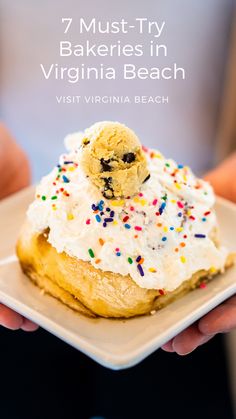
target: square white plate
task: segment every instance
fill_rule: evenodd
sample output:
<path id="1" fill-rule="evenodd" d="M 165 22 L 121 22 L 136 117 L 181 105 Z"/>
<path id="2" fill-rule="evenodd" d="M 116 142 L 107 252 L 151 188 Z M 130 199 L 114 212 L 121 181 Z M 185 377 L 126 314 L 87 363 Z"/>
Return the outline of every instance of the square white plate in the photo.
<path id="1" fill-rule="evenodd" d="M 236 266 L 231 269 L 208 284 L 206 288 L 193 291 L 187 295 L 151 316 L 145 316 L 127 320 L 90 319 L 74 312 L 52 297 L 45 295 L 24 276 L 14 255 L 14 249 L 19 230 L 25 216 L 25 212 L 34 195 L 34 188 L 30 187 L 3 201 L 0 206 L 1 233 L 0 246 L 0 301 L 37 323 L 44 328 L 81 351 L 102 365 L 112 369 L 123 369 L 135 365 L 159 348 L 163 344 L 227 298 L 236 293 Z M 216 208 L 222 234 L 223 242 L 232 252 L 236 247 L 236 206 L 222 199 L 217 199 Z"/>

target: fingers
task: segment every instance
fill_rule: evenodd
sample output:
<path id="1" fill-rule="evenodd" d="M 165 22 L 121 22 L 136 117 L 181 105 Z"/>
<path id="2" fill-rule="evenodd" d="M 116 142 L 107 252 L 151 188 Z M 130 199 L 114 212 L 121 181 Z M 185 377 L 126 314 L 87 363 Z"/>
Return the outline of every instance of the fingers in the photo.
<path id="1" fill-rule="evenodd" d="M 206 336 L 203 335 L 198 329 L 197 325 L 195 324 L 194 324 L 182 332 L 174 338 L 172 346 L 175 352 L 176 352 L 180 355 L 184 355 L 188 354 L 198 347 L 201 344 L 205 342 Z"/>
<path id="2" fill-rule="evenodd" d="M 12 330 L 16 330 L 22 327 L 23 323 L 23 317 L 17 313 L 5 306 L 1 304 L 0 305 L 0 325 Z"/>
<path id="3" fill-rule="evenodd" d="M 29 332 L 36 331 L 39 327 L 38 325 L 31 321 L 25 318 L 23 318 L 23 323 L 21 327 L 22 330 Z"/>
<path id="4" fill-rule="evenodd" d="M 189 327 L 182 332 L 170 341 L 166 343 L 166 344 L 162 346 L 162 349 L 168 352 L 175 352 L 180 355 L 186 355 L 192 352 L 193 351 L 199 346 L 209 341 L 213 336 L 213 334 L 211 335 L 205 335 L 198 329 L 198 325 L 194 324 Z"/>
<path id="5" fill-rule="evenodd" d="M 236 295 L 235 295 L 217 307 L 209 313 L 202 318 L 199 322 L 189 327 L 174 338 L 162 346 L 162 349 L 168 352 L 175 352 L 180 355 L 185 355 L 191 352 L 199 346 L 209 341 L 215 334 L 227 332 L 236 328 Z"/>
<path id="6" fill-rule="evenodd" d="M 223 304 L 229 305 L 233 305 L 236 306 L 236 294 L 234 295 L 230 298 L 226 300 Z"/>
<path id="7" fill-rule="evenodd" d="M 228 300 L 224 303 L 217 307 L 205 316 L 199 321 L 199 329 L 203 334 L 208 335 L 227 332 L 236 328 L 236 296 L 235 296 Z"/>
<path id="8" fill-rule="evenodd" d="M 2 304 L 0 304 L 0 325 L 12 330 L 16 330 L 21 329 L 29 332 L 34 331 L 38 329 L 38 325 L 37 325 L 31 321 L 25 318 L 11 309 L 7 307 Z"/>
<path id="9" fill-rule="evenodd" d="M 172 347 L 173 343 L 173 339 L 171 340 L 166 343 L 161 347 L 164 351 L 169 352 L 174 352 L 173 345 Z"/>

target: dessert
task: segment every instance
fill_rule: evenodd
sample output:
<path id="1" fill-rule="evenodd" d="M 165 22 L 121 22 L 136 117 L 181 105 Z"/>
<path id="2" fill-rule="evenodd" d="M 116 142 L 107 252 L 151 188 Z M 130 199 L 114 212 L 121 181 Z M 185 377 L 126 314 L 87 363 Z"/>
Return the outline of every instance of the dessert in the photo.
<path id="1" fill-rule="evenodd" d="M 233 257 L 219 243 L 217 221 L 213 206 L 215 199 L 211 186 L 206 182 L 195 177 L 190 168 L 164 157 L 159 151 L 141 147 L 136 135 L 122 124 L 110 122 L 102 122 L 94 125 L 83 133 L 76 133 L 65 138 L 69 152 L 62 155 L 57 166 L 37 185 L 35 199 L 28 209 L 26 221 L 22 229 L 17 245 L 17 252 L 23 271 L 40 287 L 72 308 L 87 315 L 109 317 L 129 317 L 149 313 L 164 306 L 178 297 L 204 283 L 233 263 Z M 109 184 L 103 181 L 110 178 Z"/>
<path id="2" fill-rule="evenodd" d="M 122 124 L 109 122 L 98 122 L 86 130 L 82 139 L 82 145 L 81 164 L 82 168 L 92 181 L 100 190 L 105 198 L 126 197 L 133 195 L 139 191 L 141 184 L 147 180 L 149 176 L 149 172 L 147 166 L 147 162 L 138 138 L 133 131 Z"/>

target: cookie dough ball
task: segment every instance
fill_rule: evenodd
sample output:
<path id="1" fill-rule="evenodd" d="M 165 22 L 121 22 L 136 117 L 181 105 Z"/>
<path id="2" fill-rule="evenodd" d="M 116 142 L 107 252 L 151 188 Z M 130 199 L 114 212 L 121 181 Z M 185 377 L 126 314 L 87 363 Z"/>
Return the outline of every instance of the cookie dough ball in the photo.
<path id="1" fill-rule="evenodd" d="M 109 199 L 114 198 L 131 196 L 138 192 L 142 183 L 146 181 L 150 176 L 147 166 L 147 162 L 138 138 L 133 131 L 122 124 L 117 122 L 109 122 L 105 121 L 97 123 L 85 130 L 82 140 L 81 165 L 86 174 L 90 177 L 91 181 L 99 188 L 104 196 Z"/>

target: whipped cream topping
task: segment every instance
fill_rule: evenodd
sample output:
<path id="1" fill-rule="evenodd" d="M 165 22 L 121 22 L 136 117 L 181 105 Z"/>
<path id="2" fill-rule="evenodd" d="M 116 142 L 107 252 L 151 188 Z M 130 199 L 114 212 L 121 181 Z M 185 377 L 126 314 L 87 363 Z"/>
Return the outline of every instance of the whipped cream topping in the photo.
<path id="1" fill-rule="evenodd" d="M 164 158 L 157 150 L 143 148 L 146 155 L 151 176 L 142 186 L 139 193 L 130 198 L 117 200 L 106 200 L 85 175 L 80 167 L 80 150 L 78 146 L 81 134 L 67 136 L 67 147 L 71 148 L 69 152 L 60 157 L 59 164 L 47 176 L 43 177 L 36 190 L 35 201 L 30 205 L 27 214 L 35 232 L 42 232 L 49 227 L 48 242 L 59 252 L 65 252 L 69 255 L 90 262 L 95 268 L 130 276 L 142 288 L 172 291 L 196 272 L 203 269 L 210 270 L 223 269 L 227 255 L 227 250 L 216 245 L 217 220 L 213 207 L 215 199 L 211 186 L 203 180 L 196 178 L 189 167 L 179 165 L 173 160 Z"/>

